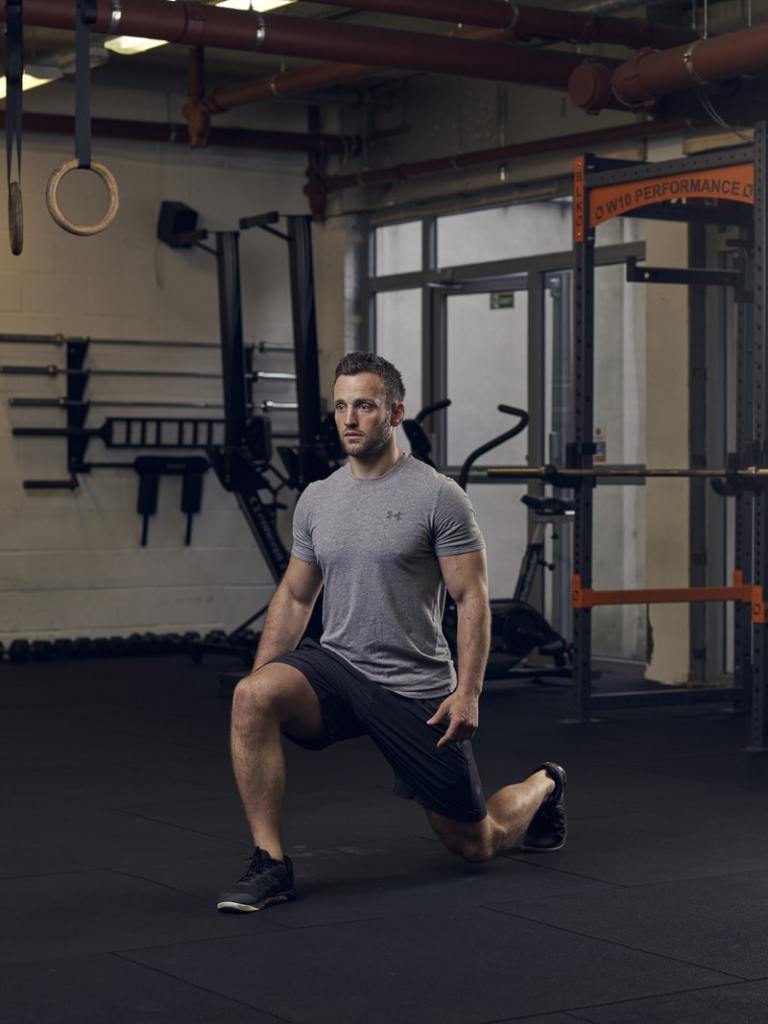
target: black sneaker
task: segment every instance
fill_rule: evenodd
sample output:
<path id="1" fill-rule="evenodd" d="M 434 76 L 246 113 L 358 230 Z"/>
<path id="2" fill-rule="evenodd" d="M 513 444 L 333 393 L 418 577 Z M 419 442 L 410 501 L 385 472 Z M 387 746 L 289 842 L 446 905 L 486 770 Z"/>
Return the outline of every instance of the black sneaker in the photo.
<path id="1" fill-rule="evenodd" d="M 522 841 L 522 850 L 529 852 L 549 852 L 559 850 L 565 845 L 567 834 L 567 818 L 564 805 L 567 782 L 566 771 L 560 766 L 552 762 L 545 762 L 535 770 L 545 770 L 555 783 L 555 789 L 543 803 L 531 821 Z"/>
<path id="2" fill-rule="evenodd" d="M 253 912 L 263 909 L 272 903 L 284 901 L 295 898 L 292 861 L 286 856 L 283 861 L 276 861 L 265 851 L 257 847 L 251 857 L 247 871 L 235 884 L 232 889 L 221 893 L 218 898 L 217 910 L 227 912 Z"/>

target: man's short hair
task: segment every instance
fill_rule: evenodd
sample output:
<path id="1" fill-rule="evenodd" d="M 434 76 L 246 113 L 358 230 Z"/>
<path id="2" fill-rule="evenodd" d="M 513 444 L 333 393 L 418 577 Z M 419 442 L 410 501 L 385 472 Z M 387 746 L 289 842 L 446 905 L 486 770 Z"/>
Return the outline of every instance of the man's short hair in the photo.
<path id="1" fill-rule="evenodd" d="M 382 357 L 373 353 L 367 352 L 355 351 L 344 356 L 336 367 L 334 381 L 343 375 L 356 375 L 362 373 L 373 373 L 379 376 L 384 382 L 387 407 L 392 408 L 397 402 L 402 402 L 405 396 L 405 387 L 400 373 L 394 365 Z"/>

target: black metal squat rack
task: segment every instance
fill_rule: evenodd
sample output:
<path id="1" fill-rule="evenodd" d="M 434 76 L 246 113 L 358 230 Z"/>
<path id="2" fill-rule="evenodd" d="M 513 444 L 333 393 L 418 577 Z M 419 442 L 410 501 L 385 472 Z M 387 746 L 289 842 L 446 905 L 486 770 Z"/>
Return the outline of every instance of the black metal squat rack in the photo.
<path id="1" fill-rule="evenodd" d="M 573 435 L 563 467 L 489 467 L 487 476 L 508 479 L 538 478 L 575 490 L 572 603 L 573 609 L 573 668 L 575 721 L 589 722 L 595 710 L 726 701 L 750 716 L 749 751 L 768 751 L 768 602 L 768 345 L 765 302 L 768 295 L 766 172 L 768 164 L 768 133 L 765 122 L 756 125 L 754 143 L 680 159 L 654 163 L 608 160 L 584 154 L 575 160 L 573 190 L 573 302 L 574 418 Z M 693 466 L 681 469 L 594 465 L 594 291 L 596 227 L 617 215 L 681 221 L 689 225 L 689 251 L 693 265 L 686 267 L 651 267 L 627 260 L 627 281 L 682 285 L 701 290 L 709 285 L 733 287 L 737 304 L 736 451 L 729 454 L 726 468 L 710 469 L 702 457 L 692 458 Z M 736 569 L 732 586 L 614 591 L 592 590 L 594 485 L 602 477 L 655 477 L 687 477 L 705 484 L 709 478 L 720 495 L 735 498 L 734 547 Z M 592 693 L 592 607 L 611 604 L 692 603 L 726 600 L 735 604 L 733 686 L 670 686 L 661 690 L 614 693 Z M 737 269 L 701 267 L 706 251 L 703 231 L 709 223 L 737 227 L 741 264 Z M 691 437 L 703 429 L 693 416 L 690 423 Z"/>
<path id="2" fill-rule="evenodd" d="M 766 172 L 768 164 L 768 134 L 765 123 L 756 124 L 753 144 L 655 163 L 609 160 L 585 154 L 576 158 L 574 184 L 574 435 L 564 467 L 494 467 L 487 474 L 504 478 L 537 477 L 575 490 L 573 621 L 575 719 L 585 724 L 598 709 L 709 702 L 732 702 L 736 709 L 749 712 L 749 751 L 768 750 L 767 686 L 768 682 L 768 606 L 765 595 L 768 578 L 768 346 L 765 302 L 768 291 Z M 627 261 L 627 280 L 683 284 L 698 288 L 708 285 L 733 285 L 738 306 L 736 451 L 729 455 L 727 468 L 711 469 L 701 465 L 675 471 L 594 466 L 594 284 L 596 227 L 615 216 L 631 216 L 687 222 L 695 232 L 708 224 L 738 226 L 743 265 L 738 269 L 648 267 Z M 594 485 L 605 475 L 668 476 L 712 479 L 718 492 L 736 499 L 734 585 L 721 587 L 692 586 L 670 590 L 597 591 L 592 589 Z M 601 604 L 735 601 L 734 676 L 732 687 L 669 687 L 659 692 L 591 693 L 591 609 Z"/>

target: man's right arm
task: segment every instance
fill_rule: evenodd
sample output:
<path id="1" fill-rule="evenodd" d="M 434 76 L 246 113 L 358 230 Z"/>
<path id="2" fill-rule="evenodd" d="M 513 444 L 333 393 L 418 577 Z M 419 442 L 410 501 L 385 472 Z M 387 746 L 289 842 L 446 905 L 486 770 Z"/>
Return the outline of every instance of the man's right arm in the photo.
<path id="1" fill-rule="evenodd" d="M 253 668 L 253 672 L 270 661 L 296 648 L 303 635 L 322 586 L 322 574 L 318 565 L 291 556 L 288 567 L 270 603 Z"/>

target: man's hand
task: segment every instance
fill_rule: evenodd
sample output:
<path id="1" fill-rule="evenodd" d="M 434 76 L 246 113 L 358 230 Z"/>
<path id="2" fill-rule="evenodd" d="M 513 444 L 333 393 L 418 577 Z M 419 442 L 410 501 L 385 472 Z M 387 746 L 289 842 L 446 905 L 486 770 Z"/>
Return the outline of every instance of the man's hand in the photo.
<path id="1" fill-rule="evenodd" d="M 441 704 L 433 716 L 427 721 L 427 725 L 435 725 L 448 717 L 449 725 L 446 731 L 437 744 L 437 748 L 471 738 L 477 730 L 479 718 L 478 697 L 454 691 Z"/>

